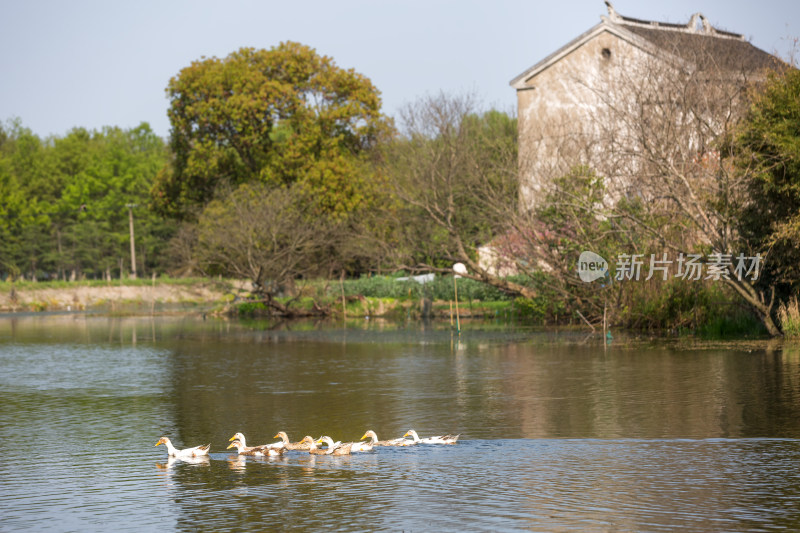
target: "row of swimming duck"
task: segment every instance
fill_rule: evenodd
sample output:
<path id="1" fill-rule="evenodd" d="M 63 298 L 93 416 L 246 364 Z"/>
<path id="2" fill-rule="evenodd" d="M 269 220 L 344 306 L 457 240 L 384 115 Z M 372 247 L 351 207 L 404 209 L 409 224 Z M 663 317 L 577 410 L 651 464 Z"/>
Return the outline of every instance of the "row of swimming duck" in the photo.
<path id="1" fill-rule="evenodd" d="M 306 436 L 300 441 L 292 443 L 286 432 L 281 431 L 272 438 L 280 438 L 280 442 L 255 446 L 247 446 L 245 437 L 242 433 L 238 432 L 229 439 L 230 444 L 227 449 L 236 448 L 239 455 L 252 456 L 281 456 L 288 450 L 301 450 L 316 455 L 349 455 L 356 452 L 369 452 L 376 446 L 389 446 L 398 447 L 411 446 L 419 444 L 455 444 L 460 435 L 446 435 L 423 438 L 419 437 L 416 431 L 412 429 L 406 432 L 402 437 L 389 440 L 379 440 L 374 430 L 368 430 L 358 442 L 348 442 L 334 441 L 330 436 L 325 436 L 315 439 L 310 436 Z M 183 449 L 176 449 L 168 437 L 161 437 L 155 446 L 165 444 L 169 457 L 194 457 L 207 456 L 210 449 L 210 444 Z M 325 449 L 319 446 L 326 444 Z"/>

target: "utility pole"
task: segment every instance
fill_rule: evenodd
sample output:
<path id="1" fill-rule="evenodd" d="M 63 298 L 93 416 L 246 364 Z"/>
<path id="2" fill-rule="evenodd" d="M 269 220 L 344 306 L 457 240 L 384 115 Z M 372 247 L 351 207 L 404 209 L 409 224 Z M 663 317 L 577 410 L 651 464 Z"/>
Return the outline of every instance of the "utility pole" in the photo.
<path id="1" fill-rule="evenodd" d="M 130 203 L 125 205 L 129 210 L 129 220 L 130 240 L 131 262 L 131 279 L 137 279 L 136 267 L 135 246 L 134 229 L 133 208 L 138 206 L 138 204 L 132 204 Z"/>

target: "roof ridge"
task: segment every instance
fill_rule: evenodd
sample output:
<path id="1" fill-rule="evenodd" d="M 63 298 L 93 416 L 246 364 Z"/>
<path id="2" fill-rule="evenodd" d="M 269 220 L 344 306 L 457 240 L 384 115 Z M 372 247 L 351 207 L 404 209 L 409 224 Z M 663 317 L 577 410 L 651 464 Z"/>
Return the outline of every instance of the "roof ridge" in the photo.
<path id="1" fill-rule="evenodd" d="M 745 35 L 714 28 L 703 14 L 698 12 L 692 15 L 688 23 L 684 24 L 645 20 L 621 15 L 614 8 L 610 0 L 604 0 L 608 10 L 608 15 L 600 18 L 610 23 L 625 26 L 644 27 L 646 28 L 712 36 L 716 37 L 734 39 L 745 41 Z"/>
<path id="2" fill-rule="evenodd" d="M 529 80 L 596 36 L 607 32 L 651 54 L 665 54 L 664 58 L 683 64 L 693 64 L 698 58 L 685 53 L 684 47 L 709 46 L 707 53 L 713 55 L 724 64 L 720 68 L 735 71 L 757 71 L 766 65 L 768 57 L 770 62 L 775 59 L 772 55 L 756 47 L 741 35 L 713 28 L 705 21 L 704 26 L 698 27 L 698 23 L 703 23 L 705 17 L 698 13 L 690 21 L 690 25 L 647 21 L 619 15 L 613 8 L 610 1 L 605 1 L 609 9 L 609 15 L 601 15 L 601 22 L 546 56 L 511 80 L 509 84 L 518 91 L 530 89 L 527 84 Z M 693 20 L 695 25 L 693 32 L 689 27 Z"/>

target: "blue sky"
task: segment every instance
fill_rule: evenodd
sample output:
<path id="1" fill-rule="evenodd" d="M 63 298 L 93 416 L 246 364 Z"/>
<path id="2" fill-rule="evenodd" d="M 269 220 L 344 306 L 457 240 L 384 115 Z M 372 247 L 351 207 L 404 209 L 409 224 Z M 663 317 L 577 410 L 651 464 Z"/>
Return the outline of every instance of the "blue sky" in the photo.
<path id="1" fill-rule="evenodd" d="M 425 94 L 474 92 L 485 105 L 511 111 L 516 101 L 509 80 L 595 24 L 606 10 L 603 0 L 379 1 L 216 1 L 138 0 L 134 2 L 71 0 L 0 0 L 0 121 L 16 118 L 40 136 L 63 135 L 76 126 L 99 129 L 107 125 L 131 128 L 146 120 L 161 137 L 169 134 L 165 85 L 184 67 L 202 57 L 223 57 L 241 47 L 269 48 L 287 39 L 304 43 L 333 58 L 340 67 L 353 68 L 370 78 L 382 93 L 385 112 L 393 116 L 403 105 Z M 692 13 L 701 12 L 717 27 L 744 34 L 753 44 L 767 51 L 787 55 L 793 38 L 800 37 L 800 0 L 673 0 L 669 2 L 615 1 L 613 6 L 624 16 L 673 22 L 687 22 Z"/>

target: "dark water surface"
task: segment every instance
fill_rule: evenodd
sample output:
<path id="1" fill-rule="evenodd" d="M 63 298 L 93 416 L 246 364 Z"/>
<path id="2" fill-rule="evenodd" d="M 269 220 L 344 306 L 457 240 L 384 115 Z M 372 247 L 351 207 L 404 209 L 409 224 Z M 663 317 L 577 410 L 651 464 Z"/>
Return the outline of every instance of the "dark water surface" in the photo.
<path id="1" fill-rule="evenodd" d="M 763 342 L 729 343 L 616 340 L 609 346 L 582 333 L 557 333 L 475 324 L 463 325 L 460 341 L 452 336 L 449 325 L 393 325 L 373 321 L 353 322 L 349 326 L 275 325 L 177 318 L 116 318 L 64 315 L 0 318 L 0 531 L 277 531 L 298 529 L 418 531 L 759 531 L 800 528 L 800 348 Z M 369 428 L 383 438 L 398 437 L 413 427 L 421 436 L 460 432 L 458 445 L 387 448 L 346 457 L 316 457 L 297 451 L 278 459 L 239 458 L 225 449 L 232 434 L 241 430 L 254 445 L 269 442 L 277 431 L 286 430 L 292 439 L 327 434 L 338 440 L 357 440 Z M 211 442 L 211 458 L 194 463 L 167 460 L 165 448 L 153 445 L 164 434 L 180 447 Z"/>

